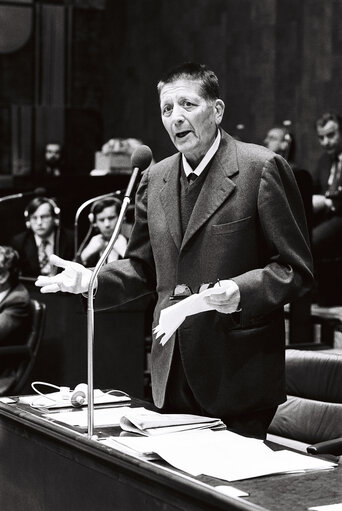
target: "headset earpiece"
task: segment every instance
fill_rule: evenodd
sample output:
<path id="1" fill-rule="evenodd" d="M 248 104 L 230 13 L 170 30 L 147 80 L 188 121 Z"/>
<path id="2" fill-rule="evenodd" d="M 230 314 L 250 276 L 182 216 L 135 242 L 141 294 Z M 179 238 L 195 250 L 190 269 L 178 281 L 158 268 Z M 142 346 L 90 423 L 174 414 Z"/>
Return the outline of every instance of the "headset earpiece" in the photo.
<path id="1" fill-rule="evenodd" d="M 90 212 L 92 213 L 89 213 L 88 218 L 90 223 L 94 225 L 95 221 L 94 213 Z"/>
<path id="2" fill-rule="evenodd" d="M 25 225 L 27 229 L 30 229 L 31 228 L 31 224 L 29 218 L 29 214 L 26 208 L 24 211 Z"/>

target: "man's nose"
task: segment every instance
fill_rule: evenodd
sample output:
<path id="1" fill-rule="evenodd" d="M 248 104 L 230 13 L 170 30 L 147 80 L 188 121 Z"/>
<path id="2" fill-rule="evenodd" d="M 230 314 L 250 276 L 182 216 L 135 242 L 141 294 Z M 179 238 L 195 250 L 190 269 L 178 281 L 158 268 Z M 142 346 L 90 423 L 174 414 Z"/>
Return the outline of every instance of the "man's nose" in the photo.
<path id="1" fill-rule="evenodd" d="M 329 139 L 327 137 L 323 137 L 321 140 L 322 147 L 323 146 L 325 147 L 329 145 Z"/>
<path id="2" fill-rule="evenodd" d="M 174 106 L 172 113 L 172 119 L 174 123 L 178 124 L 183 122 L 184 120 L 183 110 L 182 108 L 178 106 Z"/>

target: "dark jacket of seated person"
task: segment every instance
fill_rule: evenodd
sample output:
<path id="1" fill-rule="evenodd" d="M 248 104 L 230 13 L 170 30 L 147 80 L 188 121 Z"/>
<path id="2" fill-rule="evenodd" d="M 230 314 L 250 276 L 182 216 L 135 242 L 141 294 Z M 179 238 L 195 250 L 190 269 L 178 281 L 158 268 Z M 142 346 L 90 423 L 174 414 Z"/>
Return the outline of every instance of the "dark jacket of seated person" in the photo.
<path id="1" fill-rule="evenodd" d="M 26 277 L 36 277 L 41 274 L 46 275 L 53 275 L 57 272 L 56 268 L 50 265 L 48 257 L 53 253 L 67 259 L 73 259 L 73 236 L 72 231 L 60 227 L 59 208 L 52 199 L 44 197 L 37 197 L 28 204 L 24 213 L 26 221 L 26 231 L 19 233 L 12 238 L 10 243 L 13 248 L 18 251 L 20 257 L 21 269 L 22 275 Z"/>
<path id="2" fill-rule="evenodd" d="M 0 246 L 0 345 L 9 345 L 22 344 L 26 337 L 29 327 L 29 308 L 30 298 L 27 289 L 18 281 L 19 265 L 19 257 L 17 252 L 10 247 L 4 246 Z"/>

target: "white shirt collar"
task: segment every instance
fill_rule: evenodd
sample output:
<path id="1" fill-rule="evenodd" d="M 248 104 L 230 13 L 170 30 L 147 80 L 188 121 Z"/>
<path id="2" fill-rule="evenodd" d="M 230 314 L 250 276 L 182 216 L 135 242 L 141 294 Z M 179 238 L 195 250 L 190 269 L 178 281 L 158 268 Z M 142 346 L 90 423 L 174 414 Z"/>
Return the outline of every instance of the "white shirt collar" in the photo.
<path id="1" fill-rule="evenodd" d="M 45 238 L 52 247 L 54 248 L 54 232 L 53 232 L 46 238 Z M 35 241 L 38 248 L 41 244 L 43 239 L 37 235 L 35 233 L 34 235 Z"/>
<path id="2" fill-rule="evenodd" d="M 2 302 L 9 292 L 9 289 L 4 290 L 6 291 L 1 291 L 0 294 L 0 303 Z"/>
<path id="3" fill-rule="evenodd" d="M 198 176 L 199 176 L 213 157 L 216 153 L 219 147 L 221 139 L 221 134 L 219 129 L 218 133 L 212 145 L 207 152 L 196 168 L 192 169 L 183 153 L 182 155 L 182 162 L 184 171 L 187 178 L 190 173 L 194 172 Z"/>

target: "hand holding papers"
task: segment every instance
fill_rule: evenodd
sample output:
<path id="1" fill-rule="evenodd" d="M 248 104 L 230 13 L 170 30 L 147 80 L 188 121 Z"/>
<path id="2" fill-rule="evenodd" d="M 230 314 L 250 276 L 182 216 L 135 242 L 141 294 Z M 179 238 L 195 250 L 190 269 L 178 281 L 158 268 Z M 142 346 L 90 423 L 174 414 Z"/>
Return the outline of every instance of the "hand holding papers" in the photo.
<path id="1" fill-rule="evenodd" d="M 217 310 L 217 305 L 207 304 L 207 297 L 211 297 L 215 294 L 217 298 L 222 298 L 226 297 L 227 292 L 225 288 L 219 287 L 214 287 L 197 294 L 194 294 L 163 310 L 161 312 L 158 326 L 153 330 L 157 338 L 161 337 L 160 343 L 164 346 L 176 330 L 182 324 L 186 317 L 195 314 L 212 310 Z"/>

